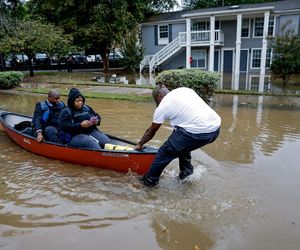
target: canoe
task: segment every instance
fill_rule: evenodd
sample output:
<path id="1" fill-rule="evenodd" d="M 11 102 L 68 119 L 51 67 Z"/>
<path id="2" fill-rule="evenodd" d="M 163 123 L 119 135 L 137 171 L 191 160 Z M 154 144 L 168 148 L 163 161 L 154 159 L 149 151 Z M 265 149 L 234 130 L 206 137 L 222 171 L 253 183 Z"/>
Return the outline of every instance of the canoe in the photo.
<path id="1" fill-rule="evenodd" d="M 15 128 L 15 125 L 25 121 L 31 121 L 32 117 L 17 114 L 9 112 L 2 112 L 0 115 L 0 123 L 7 134 L 14 142 L 23 148 L 35 154 L 54 159 L 76 164 L 125 172 L 131 171 L 139 174 L 143 174 L 147 172 L 157 153 L 157 148 L 146 147 L 142 150 L 110 150 L 102 149 L 98 150 L 88 149 L 83 149 L 60 144 L 45 141 L 41 143 L 37 142 L 36 138 L 25 134 Z M 111 138 L 111 143 L 116 145 L 134 147 L 136 144 L 127 140 L 118 138 L 111 135 L 107 135 Z"/>

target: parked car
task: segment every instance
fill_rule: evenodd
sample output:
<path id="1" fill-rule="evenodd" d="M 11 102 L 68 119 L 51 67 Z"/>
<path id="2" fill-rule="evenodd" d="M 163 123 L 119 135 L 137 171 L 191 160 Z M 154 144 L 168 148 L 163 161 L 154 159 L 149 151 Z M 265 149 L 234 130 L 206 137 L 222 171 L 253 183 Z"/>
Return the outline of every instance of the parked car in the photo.
<path id="1" fill-rule="evenodd" d="M 97 54 L 95 55 L 87 55 L 86 57 L 88 62 L 101 62 L 102 60 L 101 56 L 99 55 L 101 54 Z"/>
<path id="2" fill-rule="evenodd" d="M 35 65 L 49 65 L 51 64 L 51 60 L 49 56 L 45 53 L 38 53 L 34 56 L 33 61 Z"/>
<path id="3" fill-rule="evenodd" d="M 56 55 L 54 55 L 50 57 L 50 59 L 51 65 L 55 65 L 59 64 L 60 60 L 58 56 Z"/>
<path id="4" fill-rule="evenodd" d="M 86 58 L 88 62 L 95 62 L 95 55 L 87 55 Z"/>
<path id="5" fill-rule="evenodd" d="M 27 55 L 23 54 L 9 54 L 6 59 L 5 62 L 5 66 L 8 67 L 20 66 L 24 66 L 28 64 L 28 59 Z"/>
<path id="6" fill-rule="evenodd" d="M 74 64 L 86 64 L 88 61 L 85 55 L 78 53 L 70 53 L 70 56 L 71 54 L 74 60 Z"/>
<path id="7" fill-rule="evenodd" d="M 100 54 L 97 54 L 96 57 L 96 61 L 97 63 L 102 62 L 102 58 Z"/>
<path id="8" fill-rule="evenodd" d="M 123 55 L 121 54 L 120 49 L 116 48 L 112 49 L 109 55 L 109 60 L 112 61 L 120 61 L 118 60 L 123 59 Z"/>

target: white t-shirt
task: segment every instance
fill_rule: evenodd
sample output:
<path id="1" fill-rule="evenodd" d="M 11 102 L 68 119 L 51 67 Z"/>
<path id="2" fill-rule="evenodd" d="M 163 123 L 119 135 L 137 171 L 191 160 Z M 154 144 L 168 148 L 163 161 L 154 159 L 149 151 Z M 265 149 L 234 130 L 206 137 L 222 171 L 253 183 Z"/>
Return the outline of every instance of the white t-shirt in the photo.
<path id="1" fill-rule="evenodd" d="M 158 124 L 162 124 L 165 120 L 169 120 L 172 127 L 178 126 L 183 128 L 187 131 L 194 134 L 204 133 L 208 133 L 216 131 L 221 125 L 221 119 L 219 115 L 196 94 L 192 89 L 184 87 L 180 87 L 169 92 L 162 100 L 159 105 L 156 109 L 153 116 L 153 122 Z"/>

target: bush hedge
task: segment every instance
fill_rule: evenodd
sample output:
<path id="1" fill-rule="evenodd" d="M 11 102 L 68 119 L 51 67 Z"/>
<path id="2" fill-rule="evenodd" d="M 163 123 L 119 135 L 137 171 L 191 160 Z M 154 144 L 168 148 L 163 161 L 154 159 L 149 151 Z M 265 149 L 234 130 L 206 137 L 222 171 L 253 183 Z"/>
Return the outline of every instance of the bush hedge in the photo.
<path id="1" fill-rule="evenodd" d="M 0 72 L 0 89 L 7 89 L 15 87 L 20 85 L 22 81 L 24 76 L 22 72 L 14 71 L 9 71 L 5 72 Z"/>
<path id="2" fill-rule="evenodd" d="M 180 87 L 187 87 L 192 88 L 205 102 L 209 101 L 209 98 L 213 96 L 214 92 L 218 87 L 218 84 L 220 79 L 220 75 L 215 72 L 210 72 L 197 69 L 178 69 L 176 70 L 167 70 L 160 73 L 158 75 L 156 78 L 156 84 L 163 84 L 171 90 Z"/>

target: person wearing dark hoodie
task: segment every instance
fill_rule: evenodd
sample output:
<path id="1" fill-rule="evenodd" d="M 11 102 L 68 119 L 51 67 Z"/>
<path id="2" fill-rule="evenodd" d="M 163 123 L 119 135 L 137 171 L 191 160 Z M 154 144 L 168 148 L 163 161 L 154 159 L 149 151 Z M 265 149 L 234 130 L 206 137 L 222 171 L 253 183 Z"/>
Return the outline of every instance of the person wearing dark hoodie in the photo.
<path id="1" fill-rule="evenodd" d="M 80 91 L 76 88 L 72 88 L 69 93 L 68 98 L 67 105 L 68 107 L 61 112 L 59 119 L 60 128 L 64 132 L 65 136 L 65 141 L 68 145 L 77 147 L 82 148 L 86 148 L 97 149 L 104 148 L 104 145 L 110 141 L 109 137 L 107 136 L 96 127 L 100 125 L 101 119 L 100 115 L 95 112 L 92 108 L 85 104 L 85 98 Z"/>

